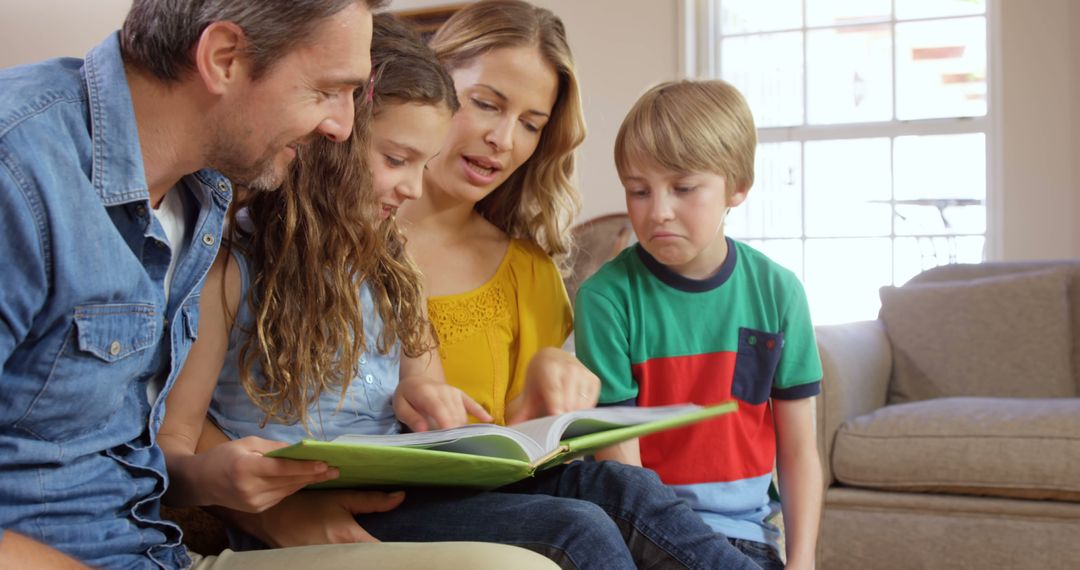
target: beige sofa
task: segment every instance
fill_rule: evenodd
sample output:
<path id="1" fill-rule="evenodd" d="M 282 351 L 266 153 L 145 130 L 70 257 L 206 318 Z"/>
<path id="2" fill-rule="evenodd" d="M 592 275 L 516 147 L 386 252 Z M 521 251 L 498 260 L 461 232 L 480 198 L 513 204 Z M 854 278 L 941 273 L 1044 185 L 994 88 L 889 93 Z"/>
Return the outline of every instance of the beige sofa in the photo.
<path id="1" fill-rule="evenodd" d="M 878 320 L 817 328 L 824 371 L 822 394 L 817 403 L 817 427 L 826 485 L 817 567 L 825 569 L 1036 568 L 1079 568 L 1080 559 L 1080 260 L 1061 262 L 996 263 L 943 266 L 922 273 L 900 288 L 882 288 L 883 307 Z"/>

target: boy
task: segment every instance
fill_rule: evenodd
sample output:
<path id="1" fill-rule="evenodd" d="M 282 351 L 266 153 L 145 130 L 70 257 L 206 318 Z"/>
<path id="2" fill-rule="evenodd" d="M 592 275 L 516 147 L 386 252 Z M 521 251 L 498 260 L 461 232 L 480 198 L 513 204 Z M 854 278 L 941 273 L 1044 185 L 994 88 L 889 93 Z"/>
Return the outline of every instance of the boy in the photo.
<path id="1" fill-rule="evenodd" d="M 717 420 L 653 436 L 606 451 L 600 457 L 651 467 L 714 528 L 765 568 L 783 568 L 778 549 L 779 530 L 769 522 L 779 505 L 769 497 L 774 460 L 779 470 L 789 568 L 812 568 L 821 500 L 821 470 L 813 434 L 811 397 L 819 393 L 821 370 L 805 295 L 796 277 L 750 247 L 724 237 L 723 225 L 727 212 L 744 201 L 752 184 L 756 136 L 751 112 L 739 91 L 722 81 L 685 81 L 661 84 L 643 95 L 625 118 L 616 139 L 615 160 L 625 190 L 629 216 L 639 243 L 621 252 L 581 286 L 576 303 L 576 348 L 579 358 L 602 379 L 601 404 L 656 406 L 690 401 L 704 405 L 733 398 L 739 402 L 739 412 Z"/>

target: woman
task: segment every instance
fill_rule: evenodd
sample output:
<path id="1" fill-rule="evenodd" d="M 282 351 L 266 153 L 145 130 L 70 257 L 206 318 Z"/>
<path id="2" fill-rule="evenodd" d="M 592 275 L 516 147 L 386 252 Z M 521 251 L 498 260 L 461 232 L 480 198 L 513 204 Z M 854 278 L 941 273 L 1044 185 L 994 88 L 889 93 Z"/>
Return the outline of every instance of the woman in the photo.
<path id="1" fill-rule="evenodd" d="M 425 195 L 402 209 L 403 224 L 409 237 L 408 250 L 424 273 L 430 316 L 437 331 L 446 379 L 478 401 L 501 424 L 596 405 L 599 380 L 570 355 L 560 350 L 572 326 L 569 302 L 555 261 L 564 257 L 571 247 L 567 230 L 578 207 L 578 194 L 570 181 L 574 166 L 573 150 L 582 143 L 585 131 L 576 75 L 562 22 L 550 12 L 518 0 L 496 0 L 471 4 L 454 15 L 436 34 L 430 44 L 452 75 L 463 108 L 455 115 L 446 144 L 424 173 Z"/>

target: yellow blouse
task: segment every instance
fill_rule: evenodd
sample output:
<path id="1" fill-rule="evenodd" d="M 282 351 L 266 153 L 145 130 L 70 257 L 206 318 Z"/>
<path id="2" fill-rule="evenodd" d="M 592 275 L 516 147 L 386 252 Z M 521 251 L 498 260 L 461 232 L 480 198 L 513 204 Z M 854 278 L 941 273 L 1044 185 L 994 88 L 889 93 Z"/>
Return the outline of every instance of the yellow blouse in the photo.
<path id="1" fill-rule="evenodd" d="M 504 424 L 507 403 L 523 391 L 526 367 L 533 356 L 542 347 L 560 347 L 572 329 L 571 306 L 559 271 L 550 257 L 530 240 L 513 239 L 494 276 L 479 288 L 463 293 L 429 298 L 429 313 L 440 342 L 439 352 L 448 382 L 464 391 L 484 407 L 493 416 L 495 423 Z"/>

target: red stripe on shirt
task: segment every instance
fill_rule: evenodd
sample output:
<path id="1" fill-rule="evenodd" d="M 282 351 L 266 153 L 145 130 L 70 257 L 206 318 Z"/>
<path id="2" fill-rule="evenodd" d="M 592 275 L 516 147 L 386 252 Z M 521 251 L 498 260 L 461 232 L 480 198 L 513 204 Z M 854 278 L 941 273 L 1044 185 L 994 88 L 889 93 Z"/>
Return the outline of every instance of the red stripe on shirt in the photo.
<path id="1" fill-rule="evenodd" d="M 775 449 L 775 433 L 771 410 L 767 403 L 752 405 L 740 401 L 738 412 L 689 426 L 641 438 L 642 465 L 656 471 L 665 483 L 678 485 L 737 480 L 764 475 L 771 472 Z M 639 386 L 638 406 L 660 406 L 690 402 L 703 405 L 708 405 L 731 399 L 731 388 L 736 352 L 717 352 L 703 355 L 657 358 L 632 366 L 632 373 Z"/>

